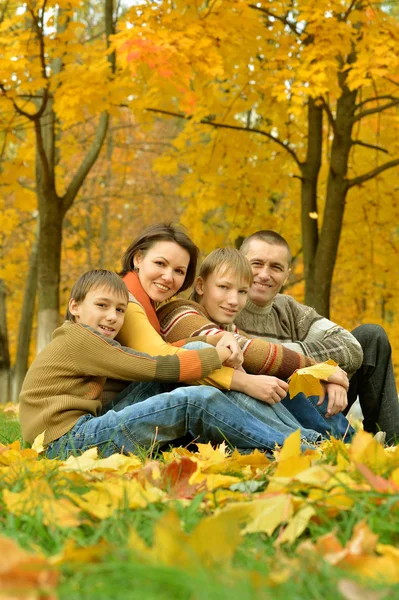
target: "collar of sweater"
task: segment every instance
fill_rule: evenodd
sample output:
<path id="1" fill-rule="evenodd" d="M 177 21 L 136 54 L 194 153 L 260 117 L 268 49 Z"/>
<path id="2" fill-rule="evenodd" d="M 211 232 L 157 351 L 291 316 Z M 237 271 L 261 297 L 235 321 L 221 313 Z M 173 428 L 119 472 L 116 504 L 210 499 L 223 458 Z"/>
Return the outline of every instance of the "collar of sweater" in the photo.
<path id="1" fill-rule="evenodd" d="M 245 306 L 244 311 L 247 312 L 258 315 L 262 315 L 263 316 L 268 315 L 271 311 L 273 304 L 273 303 L 267 306 L 263 307 L 258 305 L 254 303 L 248 298 L 248 299 Z"/>

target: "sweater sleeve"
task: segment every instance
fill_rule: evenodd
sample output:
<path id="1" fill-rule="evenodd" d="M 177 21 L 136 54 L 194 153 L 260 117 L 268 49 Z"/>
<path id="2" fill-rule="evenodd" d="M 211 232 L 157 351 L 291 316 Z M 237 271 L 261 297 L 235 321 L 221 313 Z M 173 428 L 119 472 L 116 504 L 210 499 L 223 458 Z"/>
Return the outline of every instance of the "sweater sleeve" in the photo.
<path id="1" fill-rule="evenodd" d="M 363 354 L 361 346 L 351 333 L 326 318 L 321 317 L 312 323 L 305 338 L 295 343 L 300 352 L 321 362 L 331 358 L 345 370 L 348 374 L 352 374 L 361 367 L 363 358 Z M 294 344 L 287 344 L 288 348 L 294 346 Z"/>
<path id="2" fill-rule="evenodd" d="M 173 346 L 162 338 L 152 326 L 148 320 L 144 310 L 139 304 L 129 302 L 125 317 L 124 324 L 117 338 L 122 345 L 153 356 L 180 356 L 188 351 L 184 348 Z M 206 378 L 198 377 L 192 383 L 211 385 L 221 389 L 230 389 L 233 375 L 233 369 L 223 366 Z"/>
<path id="3" fill-rule="evenodd" d="M 234 334 L 244 354 L 244 361 L 243 366 L 247 373 L 272 375 L 284 379 L 288 378 L 296 369 L 314 364 L 314 360 L 284 347 L 283 345 L 274 343 L 258 338 L 252 339 L 241 331 Z M 161 325 L 161 332 L 167 341 L 174 342 L 181 336 L 185 337 L 201 335 L 215 335 L 219 333 L 225 333 L 225 330 L 213 322 L 193 303 L 185 303 L 180 300 L 163 306 L 159 309 L 158 314 Z"/>
<path id="4" fill-rule="evenodd" d="M 199 350 L 189 350 L 174 356 L 150 356 L 122 346 L 117 343 L 109 341 L 93 331 L 79 324 L 75 324 L 65 332 L 69 354 L 76 364 L 76 369 L 84 376 L 102 376 L 125 380 L 178 382 L 195 380 L 208 374 L 221 367 L 221 362 L 214 348 L 207 348 Z"/>

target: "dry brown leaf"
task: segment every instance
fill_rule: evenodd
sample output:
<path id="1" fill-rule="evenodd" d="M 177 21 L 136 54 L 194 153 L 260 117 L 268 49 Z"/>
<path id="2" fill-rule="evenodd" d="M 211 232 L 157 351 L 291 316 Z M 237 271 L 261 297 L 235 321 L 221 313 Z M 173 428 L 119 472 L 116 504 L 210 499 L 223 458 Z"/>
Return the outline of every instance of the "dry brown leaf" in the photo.
<path id="1" fill-rule="evenodd" d="M 337 587 L 340 593 L 341 593 L 345 600 L 382 600 L 388 595 L 388 590 L 372 590 L 368 589 L 356 582 L 351 580 L 345 579 L 341 579 L 338 583 Z"/>

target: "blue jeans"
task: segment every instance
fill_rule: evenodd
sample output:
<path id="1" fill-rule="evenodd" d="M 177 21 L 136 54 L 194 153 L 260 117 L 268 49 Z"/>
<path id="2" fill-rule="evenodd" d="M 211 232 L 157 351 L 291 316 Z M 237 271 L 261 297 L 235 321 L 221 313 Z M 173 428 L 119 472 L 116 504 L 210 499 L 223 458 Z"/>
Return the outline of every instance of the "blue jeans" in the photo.
<path id="1" fill-rule="evenodd" d="M 284 406 L 282 402 L 272 405 L 266 403 L 258 400 L 243 393 L 234 391 L 225 391 L 225 395 L 233 400 L 236 405 L 244 410 L 264 423 L 270 425 L 277 431 L 287 436 L 299 429 L 303 440 L 313 443 L 320 441 L 322 437 L 321 432 L 315 430 L 311 425 L 305 426 Z"/>
<path id="2" fill-rule="evenodd" d="M 322 404 L 317 406 L 320 397 L 316 396 L 307 398 L 303 393 L 299 393 L 291 400 L 288 394 L 281 402 L 296 418 L 302 426 L 311 428 L 319 432 L 324 436 L 333 436 L 337 438 L 344 439 L 345 442 L 349 442 L 352 438 L 355 432 L 344 415 L 340 413 L 330 417 L 326 418 L 326 414 L 328 405 L 328 397 L 326 396 Z"/>
<path id="3" fill-rule="evenodd" d="M 298 429 L 301 431 L 301 438 L 311 443 L 321 440 L 321 434 L 311 429 L 302 427 L 298 420 L 291 414 L 287 408 L 280 403 L 273 405 L 269 405 L 243 393 L 234 391 L 220 390 L 229 400 L 233 401 L 235 405 L 255 417 L 268 426 L 286 437 Z M 140 402 L 149 398 L 153 395 L 171 391 L 176 388 L 180 384 L 169 384 L 149 382 L 133 382 L 130 386 L 121 392 L 114 400 L 111 407 L 116 411 L 121 410 L 133 403 Z M 109 410 L 110 406 L 108 404 L 104 410 Z"/>
<path id="4" fill-rule="evenodd" d="M 213 441 L 219 443 L 226 440 L 234 447 L 249 449 L 274 449 L 276 443 L 282 445 L 286 439 L 284 435 L 260 421 L 240 408 L 220 390 L 209 386 L 200 386 L 178 387 L 170 392 L 162 393 L 140 401 L 134 391 L 138 384 L 134 383 L 121 393 L 121 408 L 117 402 L 100 416 L 96 417 L 89 414 L 82 416 L 70 431 L 48 445 L 46 452 L 46 458 L 65 457 L 71 454 L 79 454 L 92 447 L 98 447 L 101 456 L 108 456 L 114 453 L 138 453 L 141 449 L 151 447 L 152 443 L 164 444 L 189 434 L 200 442 Z"/>

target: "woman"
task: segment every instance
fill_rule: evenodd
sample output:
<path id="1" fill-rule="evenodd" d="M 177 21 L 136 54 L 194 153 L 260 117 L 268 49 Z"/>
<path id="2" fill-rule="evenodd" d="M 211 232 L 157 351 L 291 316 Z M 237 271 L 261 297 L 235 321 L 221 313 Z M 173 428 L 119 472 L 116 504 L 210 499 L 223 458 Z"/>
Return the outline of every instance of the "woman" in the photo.
<path id="1" fill-rule="evenodd" d="M 161 325 L 161 333 L 167 341 L 173 342 L 181 337 L 216 334 L 224 330 L 233 332 L 244 353 L 244 369 L 252 374 L 268 373 L 284 379 L 290 376 L 295 369 L 306 365 L 306 357 L 291 351 L 281 345 L 272 344 L 262 339 L 249 337 L 245 332 L 239 332 L 233 321 L 245 305 L 248 290 L 252 283 L 252 272 L 250 264 L 240 252 L 231 248 L 223 248 L 211 252 L 202 264 L 192 296 L 193 301 L 178 299 L 160 307 L 157 312 Z M 353 432 L 344 416 L 340 413 L 326 419 L 328 399 L 314 397 L 309 401 L 301 393 L 292 400 L 285 398 L 281 403 L 297 418 L 302 425 L 315 429 L 324 435 L 328 433 L 341 437 L 348 433 L 347 439 Z M 331 379 L 334 383 L 327 383 L 325 392 L 334 398 L 334 394 L 346 398 L 346 389 L 341 385 L 347 381 L 344 372 L 338 372 L 337 377 Z M 246 408 L 260 419 L 264 407 L 260 403 L 252 402 Z M 295 357 L 296 365 L 292 362 Z"/>
<path id="2" fill-rule="evenodd" d="M 167 300 L 180 291 L 188 289 L 194 281 L 198 249 L 183 231 L 169 225 L 160 224 L 148 228 L 127 249 L 122 262 L 123 269 L 121 274 L 131 294 L 124 325 L 118 337 L 121 344 L 151 355 L 166 355 L 186 351 L 182 347 L 188 340 L 179 340 L 173 345 L 166 343 L 160 335 L 160 328 L 155 309 L 156 304 Z M 226 390 L 235 390 L 245 393 L 245 407 L 254 401 L 248 395 L 271 404 L 278 404 L 286 394 L 288 387 L 285 381 L 261 375 L 252 375 L 239 370 L 223 367 L 207 378 L 196 383 L 207 383 Z M 284 438 L 299 427 L 299 423 L 282 406 L 273 411 L 268 404 L 263 404 L 263 421 L 276 429 L 276 442 L 280 443 L 282 432 Z M 220 332 L 216 335 L 201 337 L 201 340 L 214 344 L 223 337 L 227 346 L 236 343 L 233 335 Z M 302 429 L 302 436 L 312 443 L 321 437 L 315 431 Z M 142 384 L 151 387 L 147 394 L 154 395 L 154 384 Z M 239 393 L 235 399 L 238 404 L 243 399 Z M 297 362 L 296 352 L 292 354 Z M 142 393 L 143 385 L 138 391 Z"/>

